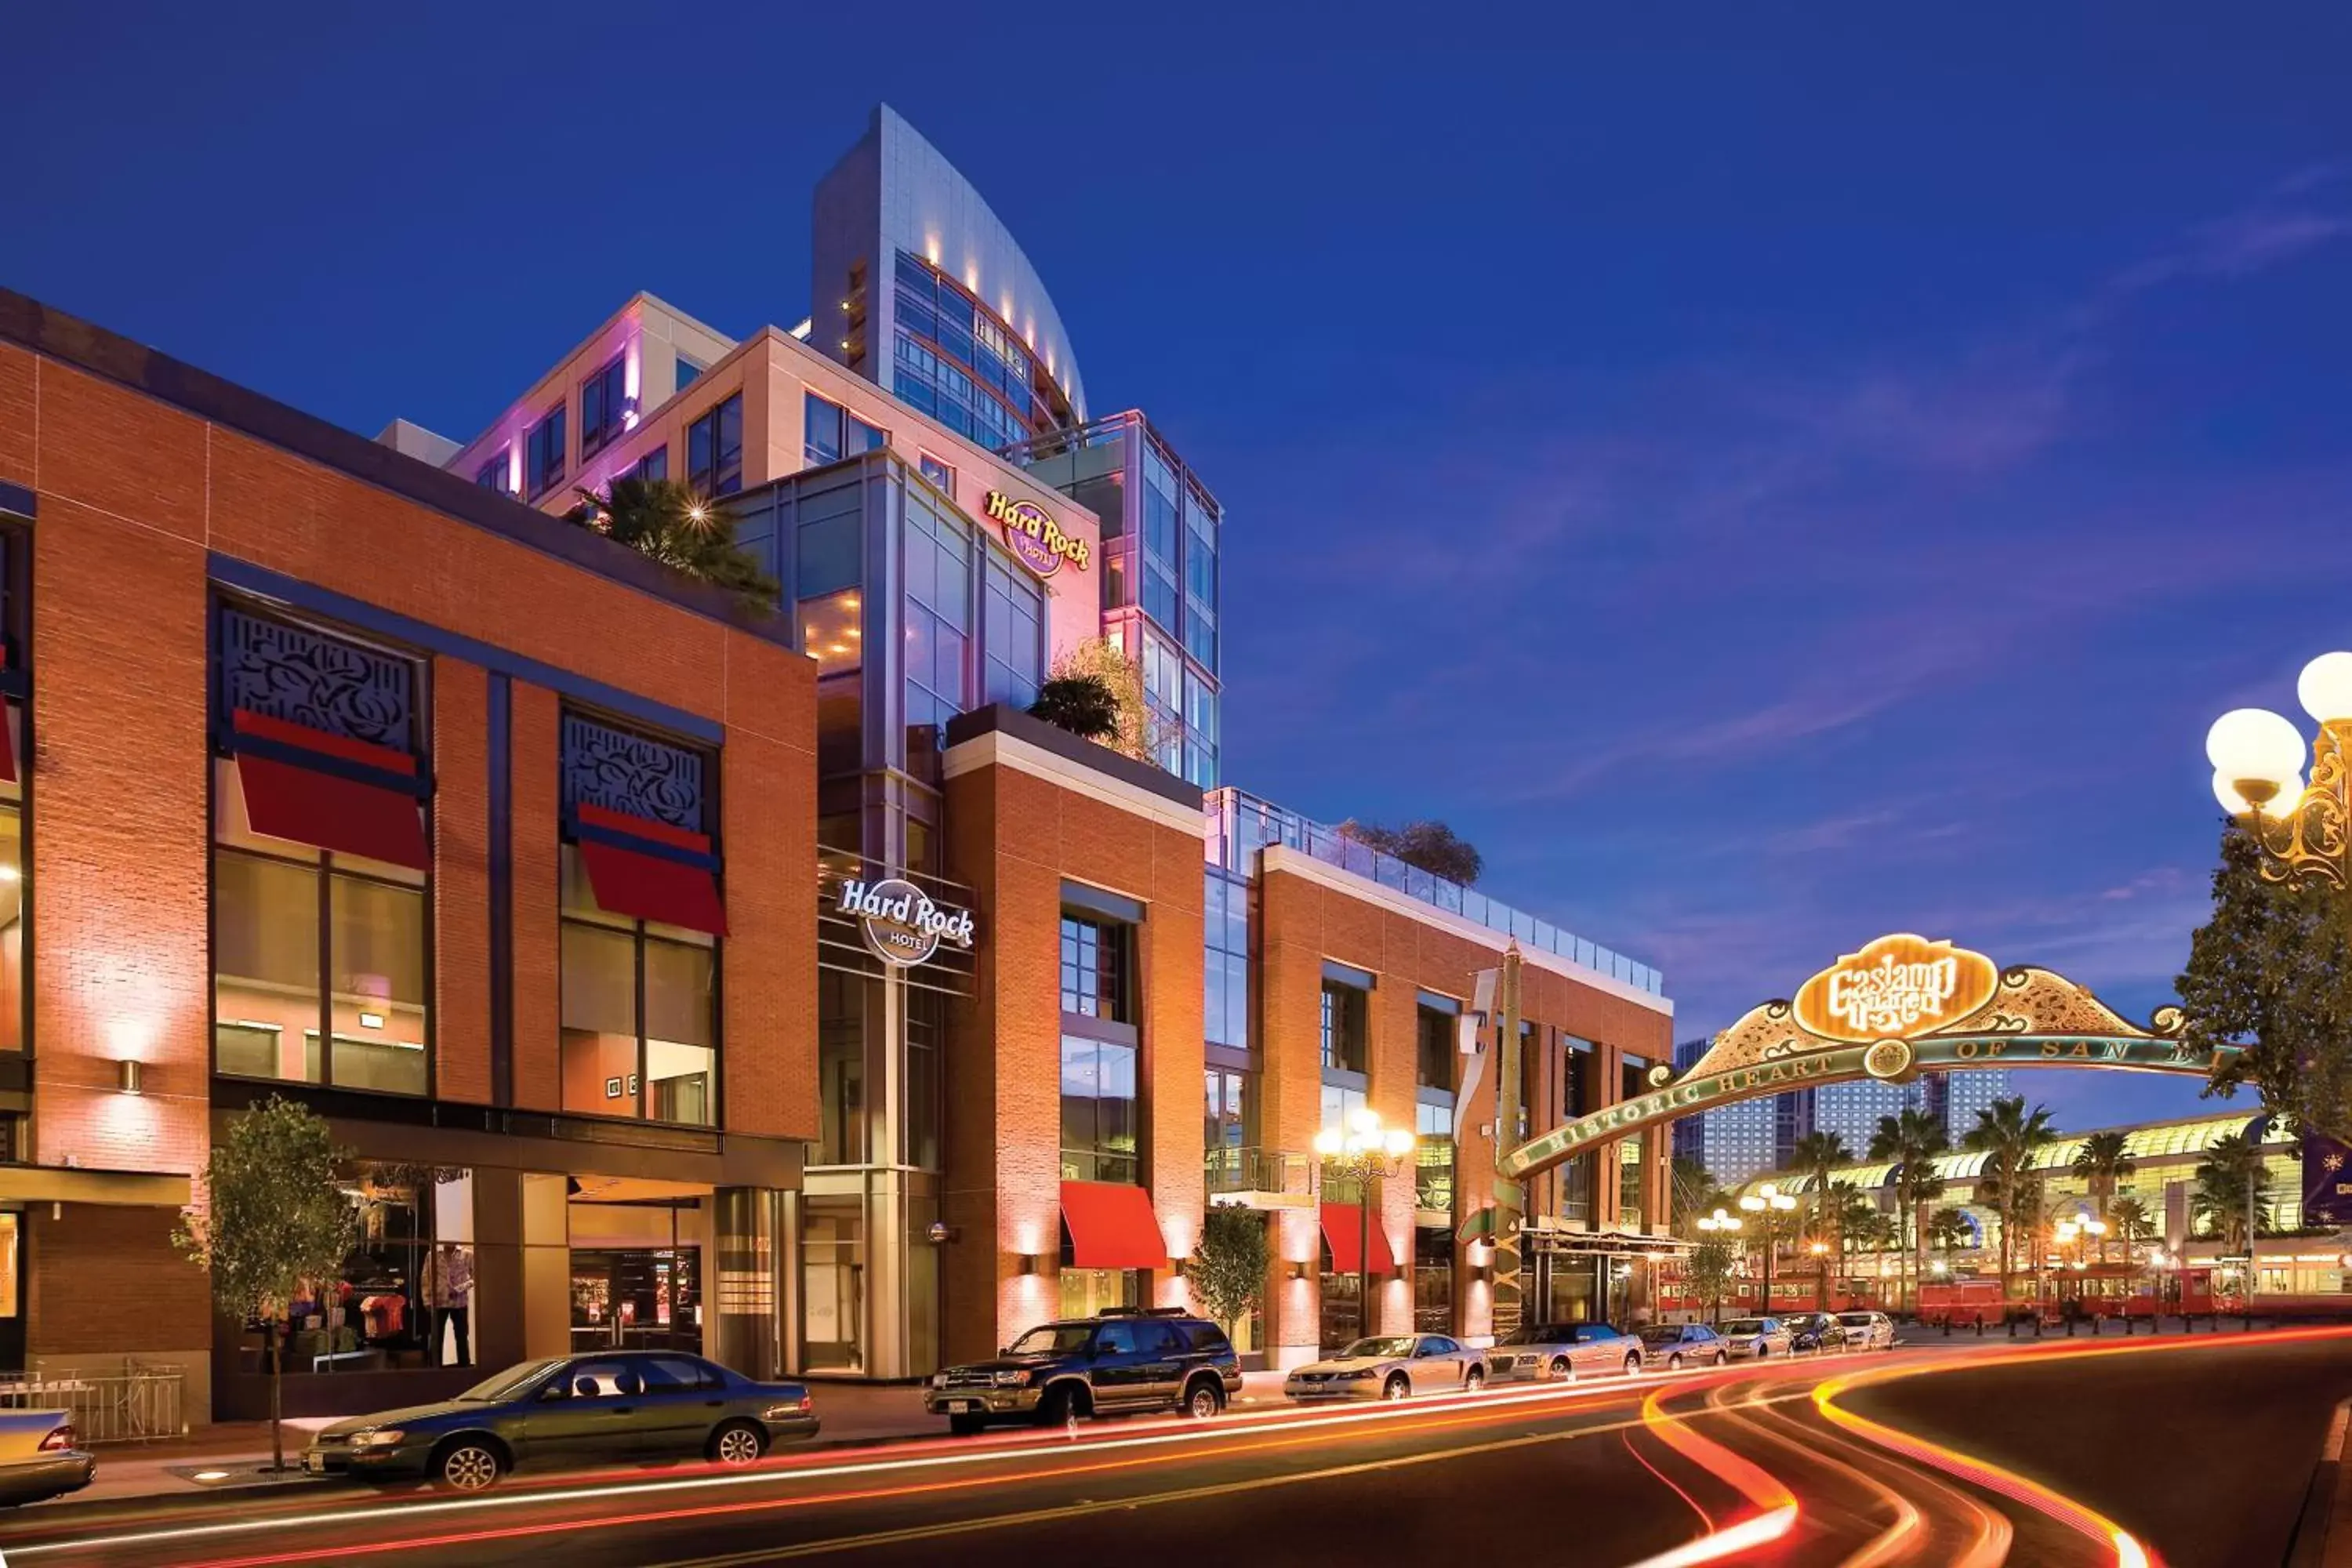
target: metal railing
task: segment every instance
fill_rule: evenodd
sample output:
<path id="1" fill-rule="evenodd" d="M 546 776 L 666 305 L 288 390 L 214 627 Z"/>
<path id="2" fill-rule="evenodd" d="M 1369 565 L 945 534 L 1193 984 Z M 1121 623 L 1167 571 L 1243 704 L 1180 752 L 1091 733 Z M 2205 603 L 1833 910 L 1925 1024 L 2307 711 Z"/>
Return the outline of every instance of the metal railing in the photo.
<path id="1" fill-rule="evenodd" d="M 1312 1194 L 1314 1160 L 1311 1155 L 1255 1147 L 1214 1147 L 1205 1150 L 1206 1189 L 1209 1194 L 1261 1192 L 1303 1196 Z"/>
<path id="2" fill-rule="evenodd" d="M 169 1364 L 142 1364 L 127 1359 L 120 1374 L 81 1369 L 48 1372 L 37 1363 L 27 1373 L 0 1374 L 0 1409 L 56 1409 L 66 1413 L 81 1445 L 153 1442 L 184 1436 L 188 1431 L 184 1405 L 184 1368 Z"/>
<path id="3" fill-rule="evenodd" d="M 1292 848 L 1322 862 L 1353 873 L 1515 940 L 1524 948 L 1546 952 L 1652 995 L 1663 995 L 1663 978 L 1659 971 L 1460 885 L 1399 860 L 1333 828 L 1229 786 L 1211 791 L 1203 808 L 1214 814 L 1218 828 L 1211 851 L 1215 863 L 1231 871 L 1255 876 L 1255 852 L 1273 844 Z"/>

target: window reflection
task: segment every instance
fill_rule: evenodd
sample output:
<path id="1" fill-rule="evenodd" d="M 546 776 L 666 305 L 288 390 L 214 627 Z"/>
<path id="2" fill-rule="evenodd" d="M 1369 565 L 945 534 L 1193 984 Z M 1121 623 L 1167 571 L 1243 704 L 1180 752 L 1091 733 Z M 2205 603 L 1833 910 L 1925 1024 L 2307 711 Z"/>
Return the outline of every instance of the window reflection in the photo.
<path id="1" fill-rule="evenodd" d="M 561 1042 L 563 1109 L 573 1113 L 638 1118 L 696 1126 L 711 1126 L 716 1121 L 716 963 L 712 940 L 700 933 L 627 919 L 599 908 L 575 845 L 562 847 Z"/>

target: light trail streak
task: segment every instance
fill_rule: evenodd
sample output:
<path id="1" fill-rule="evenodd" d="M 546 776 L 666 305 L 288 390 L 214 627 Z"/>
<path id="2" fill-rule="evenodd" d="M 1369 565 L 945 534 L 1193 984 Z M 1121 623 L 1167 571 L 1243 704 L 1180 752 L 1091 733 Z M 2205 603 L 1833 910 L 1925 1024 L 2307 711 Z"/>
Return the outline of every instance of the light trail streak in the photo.
<path id="1" fill-rule="evenodd" d="M 1935 1442 L 1898 1431 L 1835 1405 L 1837 1395 L 1856 1384 L 1889 1381 L 1888 1374 L 1866 1374 L 1827 1381 L 1814 1389 L 1813 1405 L 1823 1417 L 1891 1451 L 1941 1470 L 2029 1507 L 2073 1531 L 2114 1551 L 2117 1568 L 2155 1568 L 2155 1561 L 2126 1530 L 2084 1504 L 2017 1473 Z M 1921 1368 L 1900 1375 L 1917 1375 Z"/>
<path id="2" fill-rule="evenodd" d="M 1780 1539 L 1794 1526 L 1800 1510 L 1794 1502 L 1748 1519 L 1667 1552 L 1640 1561 L 1630 1568 L 1691 1568 L 1695 1565 L 1713 1563 Z"/>
<path id="3" fill-rule="evenodd" d="M 1073 1454 L 1243 1442 L 1277 1431 L 1332 1432 L 1342 1437 L 1389 1422 L 1444 1426 L 1462 1423 L 1430 1421 L 1440 1413 L 1472 1412 L 1471 1421 L 1515 1419 L 1538 1412 L 1630 1401 L 1643 1384 L 1589 1383 L 1518 1393 L 1465 1395 L 1355 1409 L 1278 1409 L 1211 1423 L 1169 1422 L 1147 1435 L 1088 1435 L 1073 1441 L 1057 1431 L 1016 1435 L 1007 1441 L 956 1446 L 952 1452 L 940 1453 L 936 1440 L 862 1450 L 865 1458 L 848 1461 L 820 1459 L 658 1479 L 583 1484 L 577 1476 L 541 1489 L 519 1488 L 476 1498 L 358 1504 L 306 1512 L 7 1545 L 11 1560 L 104 1547 L 117 1547 L 319 1527 L 342 1528 L 376 1521 L 509 1510 L 540 1504 L 585 1503 L 774 1483 L 968 1467 Z M 617 1478 L 642 1472 L 606 1472 Z"/>
<path id="4" fill-rule="evenodd" d="M 1734 1489 L 1761 1511 L 1742 1521 L 1713 1530 L 1683 1545 L 1634 1564 L 1633 1568 L 1680 1568 L 1716 1561 L 1781 1538 L 1794 1527 L 1799 1515 L 1798 1500 L 1787 1487 L 1762 1468 L 1691 1428 L 1685 1418 L 1669 1415 L 1663 1406 L 1664 1390 L 1654 1389 L 1644 1399 L 1640 1411 L 1643 1427 L 1672 1451 Z"/>

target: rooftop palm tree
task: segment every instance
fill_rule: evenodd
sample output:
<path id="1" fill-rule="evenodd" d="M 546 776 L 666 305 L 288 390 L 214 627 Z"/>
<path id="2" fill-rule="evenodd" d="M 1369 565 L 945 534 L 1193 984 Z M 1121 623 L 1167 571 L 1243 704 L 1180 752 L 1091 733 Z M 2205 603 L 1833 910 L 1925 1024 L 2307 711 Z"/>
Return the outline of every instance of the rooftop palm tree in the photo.
<path id="1" fill-rule="evenodd" d="M 1934 1162 L 1949 1149 L 1948 1136 L 1942 1120 L 1915 1107 L 1881 1120 L 1867 1151 L 1870 1160 L 1896 1162 L 1894 1183 L 1897 1203 L 1897 1243 L 1905 1247 L 1909 1291 L 1916 1297 L 1917 1268 L 1918 1222 L 1923 1205 L 1943 1196 L 1946 1184 Z"/>
<path id="2" fill-rule="evenodd" d="M 1964 1210 L 1958 1206 L 1938 1207 L 1929 1218 L 1927 1227 L 1929 1241 L 1937 1249 L 1948 1253 L 1972 1241 L 1974 1233 Z"/>
<path id="3" fill-rule="evenodd" d="M 583 501 L 565 515 L 567 520 L 601 533 L 688 576 L 735 592 L 745 600 L 772 609 L 781 587 L 735 540 L 735 519 L 725 509 L 710 504 L 689 486 L 677 480 L 627 478 L 614 480 L 605 496 L 582 490 Z"/>
<path id="4" fill-rule="evenodd" d="M 2084 1177 L 2087 1188 L 2095 1200 L 2102 1225 L 2111 1225 L 2110 1209 L 2120 1179 L 2136 1173 L 2136 1163 L 2127 1155 L 2127 1136 L 2120 1131 L 2102 1131 L 2086 1134 L 2072 1163 L 2074 1171 Z M 2102 1233 L 2099 1248 L 2100 1262 L 2105 1262 L 2106 1237 Z"/>
<path id="5" fill-rule="evenodd" d="M 1118 738 L 1121 717 L 1118 696 L 1107 680 L 1096 674 L 1061 674 L 1045 679 L 1028 710 L 1029 714 L 1082 739 L 1108 743 Z"/>
<path id="6" fill-rule="evenodd" d="M 2021 1226 L 2030 1227 L 2041 1206 L 2041 1184 L 2031 1169 L 2037 1151 L 2056 1138 L 2046 1108 L 2037 1107 L 2029 1114 L 2022 1096 L 2013 1096 L 1995 1100 L 1990 1107 L 1979 1110 L 1978 1123 L 1963 1135 L 1963 1147 L 1987 1155 L 1979 1184 L 1980 1200 L 1993 1205 L 2000 1220 L 2000 1271 L 2005 1313 L 2013 1273 L 2015 1232 Z"/>

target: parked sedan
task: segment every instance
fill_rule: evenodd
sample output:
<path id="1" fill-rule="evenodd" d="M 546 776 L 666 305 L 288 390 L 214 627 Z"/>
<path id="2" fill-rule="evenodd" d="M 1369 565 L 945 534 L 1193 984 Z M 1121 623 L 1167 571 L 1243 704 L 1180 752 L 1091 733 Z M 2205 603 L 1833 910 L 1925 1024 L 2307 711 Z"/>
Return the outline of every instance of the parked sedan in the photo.
<path id="1" fill-rule="evenodd" d="M 1771 1317 L 1745 1317 L 1733 1319 L 1723 1323 L 1719 1331 L 1732 1359 L 1764 1359 L 1773 1356 L 1786 1356 L 1790 1353 L 1791 1335 L 1781 1321 Z"/>
<path id="2" fill-rule="evenodd" d="M 1885 1312 L 1876 1310 L 1858 1310 L 1837 1314 L 1846 1331 L 1847 1343 L 1850 1347 L 1865 1350 L 1890 1350 L 1894 1348 L 1895 1330 L 1891 1320 Z"/>
<path id="3" fill-rule="evenodd" d="M 348 1474 L 368 1479 L 425 1479 L 445 1491 L 486 1491 L 516 1466 L 700 1457 L 730 1468 L 752 1465 L 779 1438 L 811 1436 L 820 1427 L 806 1387 L 795 1383 L 759 1383 L 693 1355 L 673 1352 L 618 1352 L 532 1361 L 508 1369 L 448 1401 L 337 1422 L 318 1433 L 303 1457 L 312 1474 Z"/>
<path id="4" fill-rule="evenodd" d="M 1417 1394 L 1480 1389 L 1487 1375 L 1483 1356 L 1449 1337 L 1433 1333 L 1360 1338 L 1331 1358 L 1293 1369 L 1285 1379 L 1286 1397 L 1301 1402 L 1330 1400 L 1402 1400 Z"/>
<path id="5" fill-rule="evenodd" d="M 1799 1352 L 1826 1352 L 1844 1350 L 1848 1339 L 1843 1324 L 1836 1316 L 1828 1313 L 1817 1312 L 1800 1315 L 1790 1321 L 1790 1350 Z"/>
<path id="6" fill-rule="evenodd" d="M 1638 1373 L 1642 1363 L 1641 1342 L 1604 1323 L 1565 1323 L 1525 1326 L 1504 1336 L 1486 1356 L 1489 1375 L 1496 1381 L 1565 1381 L 1580 1376 Z"/>
<path id="7" fill-rule="evenodd" d="M 1728 1361 L 1730 1352 L 1722 1337 L 1704 1324 L 1657 1324 L 1640 1331 L 1643 1364 L 1675 1372 L 1688 1367 L 1718 1366 Z"/>
<path id="8" fill-rule="evenodd" d="M 50 1410 L 0 1410 L 0 1506 L 18 1506 L 72 1492 L 89 1485 L 95 1474 L 95 1458 L 77 1444 L 75 1430 L 67 1413 Z"/>

